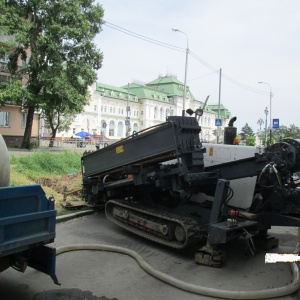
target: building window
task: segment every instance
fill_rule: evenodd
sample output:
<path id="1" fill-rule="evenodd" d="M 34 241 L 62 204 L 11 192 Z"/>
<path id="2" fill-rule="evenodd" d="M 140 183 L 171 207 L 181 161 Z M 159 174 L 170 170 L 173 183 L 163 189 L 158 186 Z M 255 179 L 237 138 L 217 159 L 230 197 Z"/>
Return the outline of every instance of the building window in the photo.
<path id="1" fill-rule="evenodd" d="M 154 119 L 157 119 L 158 115 L 158 111 L 157 107 L 154 107 Z"/>
<path id="2" fill-rule="evenodd" d="M 9 82 L 11 82 L 11 77 L 10 76 L 0 75 L 0 83 Z"/>
<path id="3" fill-rule="evenodd" d="M 105 135 L 106 133 L 106 124 L 105 120 L 101 120 L 101 135 Z"/>
<path id="4" fill-rule="evenodd" d="M 10 112 L 0 112 L 0 126 L 3 127 L 9 127 L 10 125 Z"/>
<path id="5" fill-rule="evenodd" d="M 76 128 L 73 128 L 72 131 L 73 134 L 77 133 L 76 132 Z"/>
<path id="6" fill-rule="evenodd" d="M 163 108 L 160 108 L 160 119 L 163 120 L 164 118 L 163 112 Z"/>
<path id="7" fill-rule="evenodd" d="M 109 112 L 112 113 L 112 108 L 111 106 Z"/>
<path id="8" fill-rule="evenodd" d="M 109 126 L 109 136 L 114 136 L 115 134 L 115 126 L 114 121 L 110 121 Z"/>
<path id="9" fill-rule="evenodd" d="M 104 106 L 104 113 L 108 112 L 107 111 L 107 106 Z"/>
<path id="10" fill-rule="evenodd" d="M 7 63 L 9 59 L 9 54 L 7 53 L 2 53 L 4 52 L 0 53 L 0 62 L 2 62 Z"/>
<path id="11" fill-rule="evenodd" d="M 27 115 L 26 113 L 22 113 L 21 120 L 21 128 L 25 128 L 26 127 Z"/>
<path id="12" fill-rule="evenodd" d="M 138 124 L 136 123 L 134 123 L 133 127 L 133 131 L 138 132 Z"/>
<path id="13" fill-rule="evenodd" d="M 118 122 L 118 128 L 117 135 L 118 137 L 122 137 L 123 131 L 123 122 L 119 121 L 121 122 Z"/>
<path id="14" fill-rule="evenodd" d="M 22 60 L 22 68 L 27 68 L 29 64 L 29 58 L 24 59 L 26 60 Z"/>
<path id="15" fill-rule="evenodd" d="M 94 105 L 94 110 L 96 113 L 97 109 L 97 105 Z"/>

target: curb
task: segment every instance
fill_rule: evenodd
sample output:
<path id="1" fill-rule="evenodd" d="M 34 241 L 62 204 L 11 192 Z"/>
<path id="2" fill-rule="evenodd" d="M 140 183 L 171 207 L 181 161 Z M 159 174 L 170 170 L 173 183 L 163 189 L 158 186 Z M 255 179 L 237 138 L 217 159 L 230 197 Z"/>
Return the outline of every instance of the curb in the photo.
<path id="1" fill-rule="evenodd" d="M 85 211 L 79 212 L 66 215 L 56 217 L 56 224 L 64 222 L 71 220 L 75 218 L 78 218 L 83 216 L 90 215 L 95 213 L 95 210 L 87 210 Z"/>

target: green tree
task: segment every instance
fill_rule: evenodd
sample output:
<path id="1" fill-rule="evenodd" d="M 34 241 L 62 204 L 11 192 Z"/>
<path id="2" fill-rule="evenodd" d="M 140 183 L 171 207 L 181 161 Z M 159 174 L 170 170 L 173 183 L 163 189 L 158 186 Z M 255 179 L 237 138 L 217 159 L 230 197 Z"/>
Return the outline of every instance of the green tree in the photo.
<path id="1" fill-rule="evenodd" d="M 71 123 L 76 115 L 82 110 L 84 105 L 88 99 L 87 95 L 82 95 L 71 85 L 69 83 L 65 70 L 63 69 L 60 75 L 58 75 L 54 78 L 49 78 L 49 82 L 42 92 L 43 100 L 43 104 L 41 107 L 43 115 L 46 121 L 51 129 L 51 137 L 49 147 L 53 147 L 53 142 L 56 136 L 57 131 L 62 130 L 68 130 Z"/>
<path id="2" fill-rule="evenodd" d="M 246 140 L 246 145 L 249 146 L 255 146 L 256 144 L 256 140 L 255 136 L 247 136 L 245 142 Z"/>
<path id="3" fill-rule="evenodd" d="M 283 125 L 281 125 L 278 129 L 274 129 L 272 132 L 272 139 L 274 142 L 278 142 L 286 137 L 287 129 L 287 127 Z"/>
<path id="4" fill-rule="evenodd" d="M 239 134 L 241 138 L 241 140 L 246 141 L 248 137 L 255 137 L 255 134 L 253 130 L 248 124 L 247 122 L 243 128 L 242 126 L 241 132 Z"/>
<path id="5" fill-rule="evenodd" d="M 82 108 L 88 99 L 88 88 L 96 79 L 96 70 L 101 69 L 102 59 L 102 54 L 92 41 L 95 35 L 100 32 L 103 21 L 103 9 L 101 5 L 95 4 L 93 0 L 69 0 L 59 1 L 37 0 L 0 0 L 1 9 L 0 22 L 0 31 L 6 35 L 14 35 L 14 42 L 3 43 L 10 53 L 8 67 L 15 79 L 27 78 L 26 92 L 24 92 L 20 83 L 18 91 L 16 82 L 13 87 L 8 85 L 6 90 L 0 88 L 0 101 L 14 100 L 22 104 L 28 111 L 26 127 L 21 148 L 25 148 L 30 144 L 33 117 L 36 109 L 43 108 L 45 116 L 54 106 L 58 111 L 66 113 Z M 22 68 L 18 68 L 17 63 L 20 58 L 27 64 Z M 57 84 L 56 78 L 63 79 L 62 85 Z M 70 90 L 66 92 L 62 89 Z"/>
<path id="6" fill-rule="evenodd" d="M 291 124 L 289 128 L 288 127 L 284 133 L 285 137 L 286 138 L 299 139 L 300 137 L 300 128 L 298 127 L 294 124 Z"/>

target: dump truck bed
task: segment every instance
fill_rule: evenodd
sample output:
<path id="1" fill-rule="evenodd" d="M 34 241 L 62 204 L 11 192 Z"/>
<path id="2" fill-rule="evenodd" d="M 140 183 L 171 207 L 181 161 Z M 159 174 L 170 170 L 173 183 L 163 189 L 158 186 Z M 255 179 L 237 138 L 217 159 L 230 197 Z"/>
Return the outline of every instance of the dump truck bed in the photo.
<path id="1" fill-rule="evenodd" d="M 0 187 L 0 257 L 6 256 L 49 243 L 53 241 L 55 237 L 55 227 L 56 213 L 54 209 L 54 202 L 46 198 L 45 194 L 40 185 L 26 185 L 28 186 L 8 187 Z"/>

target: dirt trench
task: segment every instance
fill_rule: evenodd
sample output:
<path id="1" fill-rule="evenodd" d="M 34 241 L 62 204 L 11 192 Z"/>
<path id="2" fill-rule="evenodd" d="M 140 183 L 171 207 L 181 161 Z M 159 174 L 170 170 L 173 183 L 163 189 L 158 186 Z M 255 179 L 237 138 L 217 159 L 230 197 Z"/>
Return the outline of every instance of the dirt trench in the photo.
<path id="1" fill-rule="evenodd" d="M 71 174 L 65 175 L 59 178 L 41 177 L 37 180 L 37 183 L 43 186 L 46 186 L 51 188 L 57 192 L 58 193 L 62 194 L 74 191 L 80 189 L 81 185 L 82 176 L 80 172 L 75 174 Z M 79 191 L 75 193 L 77 196 L 81 197 L 81 191 Z"/>

